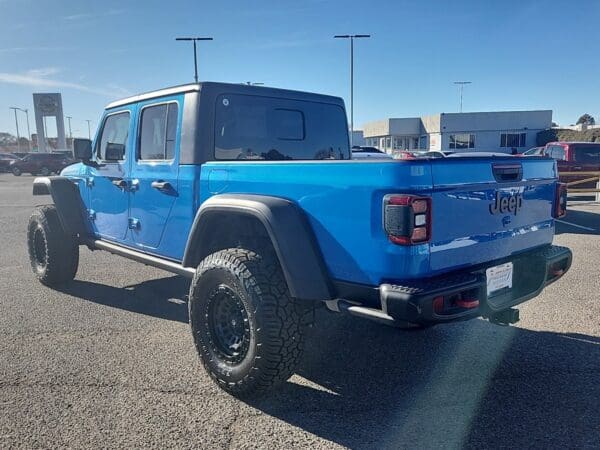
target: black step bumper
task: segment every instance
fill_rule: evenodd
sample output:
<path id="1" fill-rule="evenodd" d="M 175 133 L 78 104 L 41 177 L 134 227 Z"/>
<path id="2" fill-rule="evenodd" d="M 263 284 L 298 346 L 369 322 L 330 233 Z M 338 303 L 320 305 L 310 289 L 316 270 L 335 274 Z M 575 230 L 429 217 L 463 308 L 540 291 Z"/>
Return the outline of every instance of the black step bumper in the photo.
<path id="1" fill-rule="evenodd" d="M 524 302 L 538 295 L 546 286 L 562 277 L 571 268 L 572 254 L 568 247 L 548 246 L 512 257 L 496 260 L 480 266 L 425 280 L 419 280 L 394 284 L 383 284 L 377 289 L 381 311 L 397 321 L 425 324 L 432 324 L 471 319 L 479 316 L 492 317 L 499 312 Z M 512 261 L 513 267 L 513 286 L 487 295 L 486 269 L 502 264 Z"/>

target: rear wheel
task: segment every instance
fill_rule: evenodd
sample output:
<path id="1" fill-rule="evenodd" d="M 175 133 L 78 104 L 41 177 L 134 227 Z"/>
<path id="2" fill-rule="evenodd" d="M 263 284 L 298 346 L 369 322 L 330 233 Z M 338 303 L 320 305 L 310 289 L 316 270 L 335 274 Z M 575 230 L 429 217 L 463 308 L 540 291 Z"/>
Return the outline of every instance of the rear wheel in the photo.
<path id="1" fill-rule="evenodd" d="M 205 369 L 221 388 L 237 396 L 245 396 L 262 392 L 291 376 L 302 353 L 304 332 L 303 318 L 306 308 L 291 298 L 277 259 L 268 250 L 260 254 L 246 249 L 229 249 L 219 251 L 205 258 L 199 266 L 191 286 L 189 300 L 190 322 L 196 347 Z"/>
<path id="2" fill-rule="evenodd" d="M 48 205 L 37 208 L 30 217 L 27 235 L 28 247 L 31 266 L 34 273 L 41 282 L 50 286 L 60 285 L 73 279 L 77 271 L 79 259 L 79 247 L 75 238 L 65 232 L 60 222 L 56 209 L 54 205 Z"/>

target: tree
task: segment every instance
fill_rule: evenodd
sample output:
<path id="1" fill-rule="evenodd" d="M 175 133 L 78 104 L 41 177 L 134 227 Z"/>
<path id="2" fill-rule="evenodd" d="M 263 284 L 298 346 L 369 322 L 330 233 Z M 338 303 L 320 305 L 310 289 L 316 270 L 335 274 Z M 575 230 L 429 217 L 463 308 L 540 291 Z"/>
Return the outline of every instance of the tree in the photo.
<path id="1" fill-rule="evenodd" d="M 587 113 L 585 113 L 577 120 L 576 124 L 595 125 L 595 121 L 594 117 Z"/>

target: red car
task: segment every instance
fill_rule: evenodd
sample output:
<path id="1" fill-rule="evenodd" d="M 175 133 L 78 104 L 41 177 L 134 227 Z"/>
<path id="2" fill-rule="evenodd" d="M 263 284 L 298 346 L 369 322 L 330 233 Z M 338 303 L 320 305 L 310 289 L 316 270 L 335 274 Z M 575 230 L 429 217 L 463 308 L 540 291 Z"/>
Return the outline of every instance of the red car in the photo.
<path id="1" fill-rule="evenodd" d="M 582 142 L 553 142 L 546 144 L 544 150 L 544 155 L 557 159 L 560 181 L 567 183 L 591 177 L 588 175 L 561 175 L 565 172 L 600 172 L 600 143 Z M 598 181 L 592 181 L 572 186 L 575 189 L 592 189 L 596 187 Z"/>

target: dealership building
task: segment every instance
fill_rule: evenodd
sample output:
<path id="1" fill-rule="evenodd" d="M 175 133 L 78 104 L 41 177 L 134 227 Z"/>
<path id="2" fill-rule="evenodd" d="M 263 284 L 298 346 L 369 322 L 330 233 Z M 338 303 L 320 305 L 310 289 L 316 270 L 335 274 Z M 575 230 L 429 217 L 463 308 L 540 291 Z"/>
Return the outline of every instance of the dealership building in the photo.
<path id="1" fill-rule="evenodd" d="M 418 149 L 449 151 L 488 151 L 509 153 L 514 149 L 521 151 L 536 146 L 537 133 L 552 127 L 552 110 L 547 110 L 528 111 L 477 112 L 461 113 L 444 113 L 414 118 L 390 118 L 368 123 L 363 126 L 364 145 L 376 147 L 389 153 L 396 151 Z"/>

